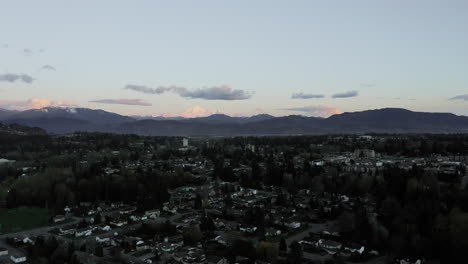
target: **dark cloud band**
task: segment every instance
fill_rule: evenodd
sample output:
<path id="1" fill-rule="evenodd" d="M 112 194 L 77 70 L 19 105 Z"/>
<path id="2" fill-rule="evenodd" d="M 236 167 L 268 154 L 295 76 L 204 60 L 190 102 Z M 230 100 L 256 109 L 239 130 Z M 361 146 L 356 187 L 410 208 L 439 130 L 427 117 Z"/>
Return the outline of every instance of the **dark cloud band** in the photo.
<path id="1" fill-rule="evenodd" d="M 32 77 L 26 74 L 16 74 L 8 73 L 6 74 L 0 74 L 0 82 L 10 82 L 21 81 L 27 83 L 31 83 L 35 80 Z"/>
<path id="2" fill-rule="evenodd" d="M 450 98 L 450 100 L 461 100 L 468 101 L 468 94 L 463 94 L 465 95 L 460 95 Z"/>
<path id="3" fill-rule="evenodd" d="M 333 93 L 332 98 L 349 98 L 358 96 L 358 91 L 348 91 L 348 92 L 334 94 Z"/>
<path id="4" fill-rule="evenodd" d="M 295 93 L 293 94 L 292 94 L 291 98 L 294 99 L 305 99 L 320 98 L 324 98 L 325 96 L 321 94 L 309 94 L 299 93 Z"/>
<path id="5" fill-rule="evenodd" d="M 182 97 L 187 98 L 195 99 L 214 100 L 243 100 L 248 99 L 252 97 L 253 93 L 242 90 L 237 89 L 233 89 L 227 86 L 218 86 L 205 88 L 193 89 L 188 89 L 184 87 L 172 86 L 162 86 L 155 88 L 151 88 L 146 86 L 136 85 L 126 85 L 124 89 L 131 90 L 148 94 L 161 94 L 167 92 L 172 92 L 177 94 Z"/>
<path id="6" fill-rule="evenodd" d="M 141 99 L 102 99 L 100 100 L 96 100 L 90 101 L 91 103 L 110 104 L 133 105 L 138 106 L 151 106 L 152 104 L 148 102 Z"/>

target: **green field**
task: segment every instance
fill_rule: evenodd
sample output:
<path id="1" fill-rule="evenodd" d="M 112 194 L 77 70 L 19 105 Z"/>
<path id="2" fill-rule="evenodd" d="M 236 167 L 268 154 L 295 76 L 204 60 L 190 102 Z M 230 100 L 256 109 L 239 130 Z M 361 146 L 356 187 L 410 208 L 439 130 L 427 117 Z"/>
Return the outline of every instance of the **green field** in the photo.
<path id="1" fill-rule="evenodd" d="M 22 207 L 13 209 L 8 209 L 0 208 L 0 234 L 10 233 L 37 228 L 37 227 L 46 226 L 51 215 L 49 211 L 42 208 L 37 208 Z"/>

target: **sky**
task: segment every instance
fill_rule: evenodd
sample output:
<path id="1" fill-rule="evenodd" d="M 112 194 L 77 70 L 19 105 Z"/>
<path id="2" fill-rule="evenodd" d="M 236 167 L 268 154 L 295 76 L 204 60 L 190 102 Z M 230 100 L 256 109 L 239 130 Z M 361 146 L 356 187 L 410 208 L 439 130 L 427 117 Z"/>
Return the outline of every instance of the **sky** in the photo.
<path id="1" fill-rule="evenodd" d="M 468 115 L 468 0 L 356 0 L 350 1 L 278 0 L 214 0 L 128 1 L 118 0 L 45 1 L 2 1 L 0 11 L 0 108 L 21 110 L 49 106 L 82 107 L 105 110 L 127 115 L 197 116 L 218 113 L 239 116 L 267 113 L 277 116 L 295 114 L 310 116 L 327 116 L 337 113 L 389 107 L 405 108 L 416 111 L 445 112 Z"/>

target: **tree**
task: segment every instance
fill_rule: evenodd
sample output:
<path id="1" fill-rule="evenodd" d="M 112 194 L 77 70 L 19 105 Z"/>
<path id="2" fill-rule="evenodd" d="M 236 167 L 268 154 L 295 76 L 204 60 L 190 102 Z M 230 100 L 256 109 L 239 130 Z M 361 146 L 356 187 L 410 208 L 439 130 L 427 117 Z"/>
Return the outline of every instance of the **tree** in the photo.
<path id="1" fill-rule="evenodd" d="M 466 249 L 468 248 L 468 213 L 464 213 L 457 209 L 453 209 L 450 213 L 449 217 L 450 225 L 450 236 L 452 248 L 451 256 L 455 259 L 460 260 L 468 258 L 468 253 Z"/>
<path id="2" fill-rule="evenodd" d="M 12 188 L 8 193 L 6 199 L 6 204 L 7 208 L 14 208 L 18 206 L 18 195 L 16 189 Z"/>
<path id="3" fill-rule="evenodd" d="M 213 232 L 216 228 L 216 227 L 212 218 L 206 215 L 204 215 L 201 219 L 200 229 L 205 232 Z"/>
<path id="4" fill-rule="evenodd" d="M 286 241 L 284 237 L 282 237 L 279 244 L 279 250 L 285 252 L 287 251 L 287 246 Z"/>
<path id="5" fill-rule="evenodd" d="M 255 259 L 256 255 L 256 250 L 252 243 L 251 242 L 246 240 L 238 239 L 233 242 L 231 249 L 234 255 L 246 257 L 250 259 Z"/>
<path id="6" fill-rule="evenodd" d="M 94 220 L 93 224 L 101 224 L 102 222 L 102 215 L 99 213 L 98 213 L 94 216 Z"/>
<path id="7" fill-rule="evenodd" d="M 202 207 L 202 198 L 200 194 L 198 193 L 197 193 L 195 198 L 194 207 L 196 209 L 201 209 Z"/>
<path id="8" fill-rule="evenodd" d="M 183 234 L 184 244 L 188 245 L 192 245 L 198 243 L 203 237 L 203 235 L 200 229 L 200 226 L 198 225 L 193 225 L 185 230 Z"/>
<path id="9" fill-rule="evenodd" d="M 389 225 L 395 217 L 399 217 L 402 209 L 400 204 L 398 200 L 393 197 L 388 197 L 382 202 L 381 209 L 381 213 L 382 219 L 385 224 Z"/>
<path id="10" fill-rule="evenodd" d="M 373 235 L 370 222 L 369 220 L 369 216 L 366 209 L 362 207 L 357 210 L 357 211 L 355 215 L 356 222 L 356 226 L 355 230 L 356 234 L 355 234 L 358 239 L 365 241 L 369 241 L 372 239 Z"/>
<path id="11" fill-rule="evenodd" d="M 346 211 L 340 215 L 338 219 L 340 231 L 341 232 L 345 234 L 348 234 L 354 230 L 355 230 L 356 224 L 356 222 L 354 214 L 350 212 Z"/>
<path id="12" fill-rule="evenodd" d="M 290 253 L 289 253 L 291 261 L 295 264 L 298 263 L 302 263 L 302 261 L 303 251 L 301 246 L 297 241 L 293 241 L 290 246 Z"/>
<path id="13" fill-rule="evenodd" d="M 87 250 L 87 248 L 86 243 L 83 243 L 80 247 L 79 251 L 86 252 Z"/>
<path id="14" fill-rule="evenodd" d="M 67 249 L 68 251 L 67 245 L 61 245 L 54 251 L 50 258 L 50 263 L 53 264 L 60 264 L 68 262 L 69 258 L 69 256 L 67 256 Z"/>
<path id="15" fill-rule="evenodd" d="M 95 247 L 95 255 L 99 257 L 103 257 L 104 253 L 103 252 L 103 247 L 99 245 Z"/>
<path id="16" fill-rule="evenodd" d="M 32 246 L 30 255 L 34 258 L 44 257 L 48 259 L 51 253 L 48 248 L 46 244 L 45 239 L 43 236 L 38 236 L 40 237 L 37 237 L 34 245 Z"/>
<path id="17" fill-rule="evenodd" d="M 263 241 L 258 244 L 256 251 L 257 251 L 257 258 L 268 262 L 273 263 L 277 261 L 278 255 L 278 248 L 275 244 L 268 242 Z"/>

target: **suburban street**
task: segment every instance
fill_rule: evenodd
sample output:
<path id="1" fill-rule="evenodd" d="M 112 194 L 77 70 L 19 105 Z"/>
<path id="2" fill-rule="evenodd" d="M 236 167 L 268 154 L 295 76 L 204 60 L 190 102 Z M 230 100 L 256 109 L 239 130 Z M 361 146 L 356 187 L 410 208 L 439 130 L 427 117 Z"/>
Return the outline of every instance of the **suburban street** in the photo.
<path id="1" fill-rule="evenodd" d="M 8 249 L 10 255 L 20 255 L 25 253 L 20 250 L 20 249 L 13 247 L 6 242 L 6 238 L 11 237 L 30 237 L 50 234 L 49 231 L 56 228 L 60 228 L 66 226 L 74 224 L 76 224 L 82 219 L 77 217 L 72 217 L 73 220 L 69 222 L 61 224 L 50 226 L 46 226 L 34 229 L 21 231 L 19 232 L 11 233 L 0 235 L 0 247 Z M 6 258 L 6 256 L 2 256 L 0 259 L 1 260 Z"/>
<path id="2" fill-rule="evenodd" d="M 330 226 L 337 224 L 334 222 L 330 222 L 326 223 L 316 224 L 314 223 L 309 225 L 309 228 L 299 233 L 287 238 L 286 242 L 289 248 L 292 242 L 302 240 L 308 236 L 309 236 L 309 233 L 319 233 L 325 230 Z M 303 258 L 313 261 L 317 263 L 324 263 L 326 260 L 334 258 L 328 254 L 323 256 L 319 254 L 315 254 L 307 252 L 303 252 Z M 386 264 L 387 262 L 386 257 L 380 257 L 373 259 L 366 262 L 362 262 L 359 264 Z M 352 262 L 347 262 L 345 263 L 356 264 Z"/>
<path id="3" fill-rule="evenodd" d="M 123 227 L 115 228 L 107 232 L 103 233 L 93 233 L 92 235 L 76 239 L 71 238 L 64 236 L 55 235 L 49 232 L 57 228 L 61 228 L 67 226 L 77 224 L 86 217 L 73 217 L 72 220 L 62 224 L 41 227 L 33 229 L 0 235 L 0 248 L 4 248 L 8 249 L 10 255 L 22 255 L 26 254 L 20 249 L 14 247 L 10 245 L 6 242 L 6 238 L 11 237 L 34 237 L 42 235 L 46 236 L 49 235 L 53 235 L 62 240 L 69 241 L 78 241 L 90 239 L 93 239 L 98 236 L 102 237 L 106 237 L 114 234 L 115 233 L 119 233 L 125 230 L 130 230 L 142 223 L 140 222 L 134 223 Z M 175 214 L 168 217 L 159 217 L 154 221 L 172 221 L 181 217 L 181 214 Z M 7 259 L 7 256 L 1 256 L 0 260 Z M 106 214 L 114 213 L 116 212 L 109 212 Z"/>

